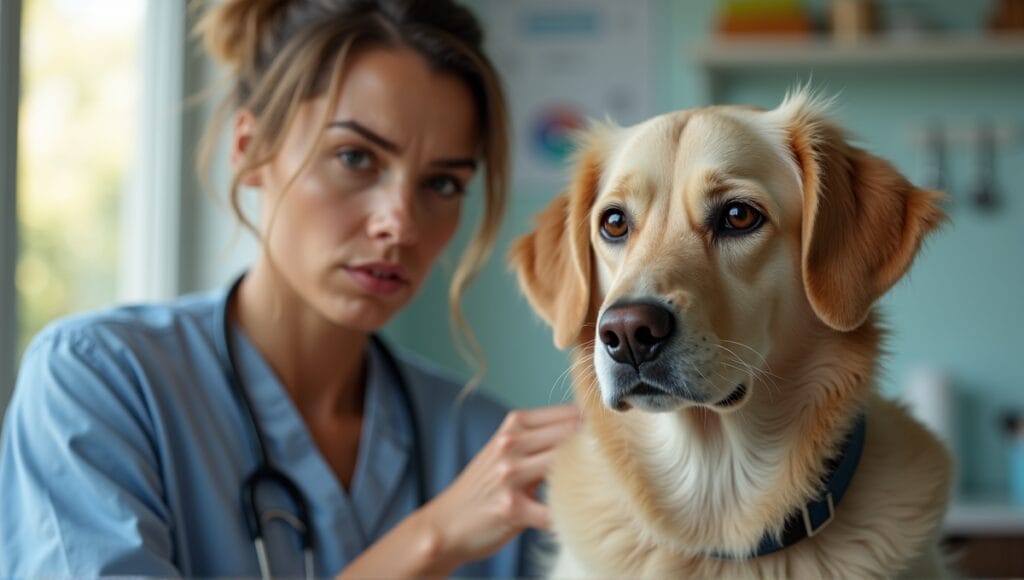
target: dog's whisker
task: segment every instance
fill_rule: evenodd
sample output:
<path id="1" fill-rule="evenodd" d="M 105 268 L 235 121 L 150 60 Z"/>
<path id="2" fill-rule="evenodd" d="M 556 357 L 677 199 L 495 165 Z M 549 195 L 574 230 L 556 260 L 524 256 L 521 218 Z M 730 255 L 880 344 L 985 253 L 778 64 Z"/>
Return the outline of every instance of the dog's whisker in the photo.
<path id="1" fill-rule="evenodd" d="M 727 348 L 720 345 L 716 345 L 730 355 L 731 359 L 730 358 L 720 361 L 721 365 L 731 368 L 750 375 L 755 378 L 759 375 L 759 369 L 745 361 L 734 352 Z"/>
<path id="2" fill-rule="evenodd" d="M 576 394 L 583 398 L 582 403 L 590 402 L 587 399 L 594 396 L 598 382 L 595 376 L 589 380 L 589 384 L 579 390 Z M 578 369 L 593 363 L 593 356 L 589 354 L 585 354 L 576 359 L 570 366 L 569 370 L 574 372 Z"/>
<path id="3" fill-rule="evenodd" d="M 572 362 L 567 367 L 553 382 L 548 393 L 548 399 L 549 403 L 553 400 L 555 391 L 561 385 L 568 385 L 571 387 L 564 390 L 561 398 L 561 402 L 569 401 L 572 397 L 571 380 L 572 376 L 576 369 L 584 365 L 591 364 L 593 359 L 592 355 L 587 353 L 586 349 L 595 342 L 591 340 L 579 344 L 572 348 L 571 358 Z"/>
<path id="4" fill-rule="evenodd" d="M 777 375 L 771 371 L 770 364 L 765 356 L 755 348 L 741 342 L 724 339 L 719 339 L 719 343 L 726 343 L 735 345 L 747 349 L 759 358 L 764 368 L 762 370 L 766 373 L 780 380 L 785 380 L 785 378 Z"/>
<path id="5" fill-rule="evenodd" d="M 582 353 L 574 355 L 571 363 L 567 369 L 567 371 L 574 371 L 581 366 L 591 363 L 593 359 L 592 355 L 587 354 L 583 351 Z M 581 347 L 574 348 L 574 352 L 580 348 Z"/>
<path id="6" fill-rule="evenodd" d="M 568 377 L 573 367 L 569 366 L 553 381 L 548 393 L 548 403 L 550 404 L 553 400 L 555 392 L 561 385 L 563 394 L 561 399 L 563 402 L 566 398 L 564 386 L 569 382 Z"/>
<path id="7" fill-rule="evenodd" d="M 554 380 L 549 390 L 548 397 L 549 403 L 553 398 L 555 391 L 561 387 L 563 392 L 562 399 L 564 401 L 566 397 L 565 393 L 572 390 L 564 388 L 570 383 L 570 376 L 573 369 L 573 365 L 570 365 Z"/>
<path id="8" fill-rule="evenodd" d="M 742 347 L 748 350 L 754 354 L 760 359 L 762 363 L 767 363 L 765 356 L 756 349 L 742 342 L 725 339 L 719 339 L 719 343 L 723 343 L 732 344 L 737 346 Z"/>
<path id="9" fill-rule="evenodd" d="M 755 366 L 751 364 L 746 361 L 737 353 L 733 350 L 721 344 L 716 344 L 715 346 L 720 349 L 724 351 L 728 354 L 737 362 L 742 365 L 746 368 L 753 370 L 759 370 Z"/>
<path id="10" fill-rule="evenodd" d="M 743 347 L 751 351 L 761 362 L 762 367 L 758 367 L 743 360 L 736 351 L 722 344 L 715 345 L 724 350 L 735 359 L 745 365 L 750 367 L 752 371 L 756 371 L 760 374 L 775 376 L 771 371 L 767 360 L 758 350 L 741 342 L 737 342 L 734 340 L 721 340 L 721 342 L 726 342 L 730 344 L 735 344 Z"/>
<path id="11" fill-rule="evenodd" d="M 588 404 L 594 402 L 593 399 L 598 396 L 598 385 L 596 379 L 591 381 L 582 391 L 583 402 Z M 601 404 L 600 400 L 597 400 L 596 403 Z"/>
<path id="12" fill-rule="evenodd" d="M 731 359 L 742 367 L 738 367 L 734 366 L 724 360 L 721 364 L 749 373 L 755 379 L 765 384 L 770 395 L 772 394 L 772 390 L 782 391 L 775 380 L 780 377 L 769 372 L 762 368 L 757 367 L 745 361 L 733 350 L 720 344 L 714 345 L 730 355 Z M 725 341 L 737 344 L 741 346 L 747 346 L 733 341 Z"/>
<path id="13" fill-rule="evenodd" d="M 751 372 L 752 370 L 749 366 L 745 365 L 739 365 L 724 361 L 719 362 L 721 365 L 732 369 L 750 374 L 756 374 Z M 727 378 L 723 374 L 715 372 L 723 378 Z"/>
<path id="14" fill-rule="evenodd" d="M 753 370 L 755 367 L 749 363 L 744 360 L 740 355 L 731 349 L 720 344 L 716 344 L 715 346 L 726 353 L 734 360 L 745 368 Z"/>
<path id="15" fill-rule="evenodd" d="M 708 379 L 696 364 L 691 361 L 687 359 L 684 359 L 686 363 L 690 365 L 690 366 L 704 381 L 708 381 Z"/>

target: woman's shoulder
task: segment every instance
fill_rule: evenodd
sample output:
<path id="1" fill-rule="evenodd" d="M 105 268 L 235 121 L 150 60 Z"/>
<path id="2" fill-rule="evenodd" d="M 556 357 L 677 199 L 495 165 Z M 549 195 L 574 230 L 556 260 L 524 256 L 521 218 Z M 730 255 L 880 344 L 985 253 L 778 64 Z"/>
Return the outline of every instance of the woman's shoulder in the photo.
<path id="1" fill-rule="evenodd" d="M 52 350 L 59 345 L 78 350 L 87 349 L 119 350 L 145 346 L 154 342 L 168 342 L 168 338 L 176 339 L 184 335 L 209 335 L 213 328 L 214 313 L 223 297 L 223 290 L 186 295 L 171 301 L 161 302 L 124 304 L 67 316 L 52 322 L 45 327 L 34 337 L 26 351 L 26 356 L 41 354 Z"/>
<path id="2" fill-rule="evenodd" d="M 120 411 L 122 419 L 145 424 L 156 401 L 180 396 L 179 390 L 163 388 L 169 381 L 162 378 L 187 373 L 199 373 L 211 355 L 209 327 L 219 304 L 218 292 L 185 296 L 169 302 L 118 306 L 70 316 L 53 322 L 36 335 L 22 357 L 8 413 L 34 419 L 21 421 L 27 425 L 48 421 L 59 424 L 58 416 L 109 416 Z"/>
<path id="3" fill-rule="evenodd" d="M 82 424 L 90 424 L 83 417 L 103 417 L 123 435 L 130 434 L 138 441 L 148 429 L 156 388 L 150 379 L 155 374 L 171 368 L 191 368 L 175 349 L 184 351 L 183 331 L 174 328 L 196 328 L 205 314 L 212 313 L 217 301 L 214 295 L 195 295 L 160 304 L 142 304 L 114 307 L 66 317 L 50 324 L 34 337 L 22 358 L 13 395 L 7 411 L 7 419 L 27 430 L 40 425 L 48 425 L 53 433 L 78 432 Z M 52 442 L 56 445 L 63 445 L 58 438 Z"/>

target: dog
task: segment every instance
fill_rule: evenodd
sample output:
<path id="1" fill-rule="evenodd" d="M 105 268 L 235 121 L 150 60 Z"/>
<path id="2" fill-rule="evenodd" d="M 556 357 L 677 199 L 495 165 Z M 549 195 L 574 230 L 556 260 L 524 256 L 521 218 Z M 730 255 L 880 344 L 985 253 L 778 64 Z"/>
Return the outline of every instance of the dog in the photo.
<path id="1" fill-rule="evenodd" d="M 549 572 L 553 577 L 938 577 L 951 572 L 938 542 L 951 487 L 952 459 L 945 447 L 901 406 L 880 396 L 875 381 L 885 332 L 873 304 L 907 271 L 926 236 L 945 221 L 941 193 L 915 187 L 887 162 L 854 145 L 830 114 L 827 100 L 802 87 L 790 92 L 775 110 L 720 105 L 665 114 L 630 127 L 596 124 L 582 137 L 570 186 L 537 215 L 534 229 L 515 241 L 508 256 L 529 304 L 552 328 L 556 347 L 572 349 L 572 390 L 585 419 L 580 431 L 561 447 L 549 476 L 547 494 L 557 552 Z"/>

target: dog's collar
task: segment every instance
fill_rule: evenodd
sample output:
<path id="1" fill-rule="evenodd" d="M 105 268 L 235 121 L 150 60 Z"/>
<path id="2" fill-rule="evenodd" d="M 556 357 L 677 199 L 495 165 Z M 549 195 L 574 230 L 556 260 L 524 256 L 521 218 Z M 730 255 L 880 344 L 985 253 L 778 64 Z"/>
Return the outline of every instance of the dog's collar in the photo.
<path id="1" fill-rule="evenodd" d="M 777 552 L 806 538 L 815 536 L 832 521 L 835 511 L 848 488 L 858 465 L 864 445 L 866 430 L 866 416 L 862 413 L 858 418 L 852 431 L 844 443 L 839 455 L 829 461 L 829 470 L 824 479 L 822 491 L 816 498 L 801 506 L 787 518 L 781 536 L 777 539 L 771 534 L 766 533 L 755 552 L 748 557 L 753 558 Z M 730 559 L 735 557 L 715 551 L 713 558 Z"/>

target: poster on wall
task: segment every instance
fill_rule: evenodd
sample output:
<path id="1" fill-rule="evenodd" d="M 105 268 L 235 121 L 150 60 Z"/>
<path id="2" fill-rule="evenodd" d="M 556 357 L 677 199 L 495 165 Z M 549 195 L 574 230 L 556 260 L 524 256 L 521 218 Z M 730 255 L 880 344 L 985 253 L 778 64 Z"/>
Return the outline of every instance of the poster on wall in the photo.
<path id="1" fill-rule="evenodd" d="M 628 125 L 647 118 L 653 111 L 652 47 L 654 30 L 650 0 L 484 0 L 478 3 L 486 29 L 487 49 L 502 77 L 509 101 L 512 133 L 513 195 L 552 195 L 564 188 L 570 175 L 569 160 L 574 147 L 572 135 L 593 120 Z"/>

